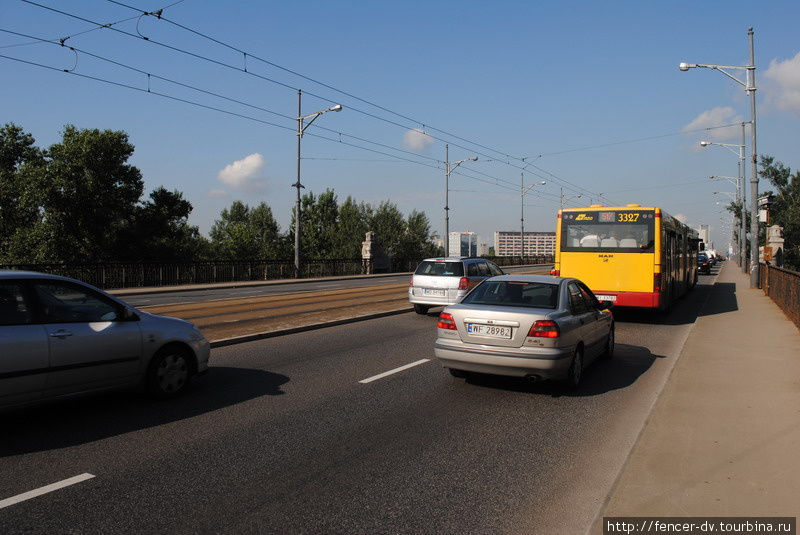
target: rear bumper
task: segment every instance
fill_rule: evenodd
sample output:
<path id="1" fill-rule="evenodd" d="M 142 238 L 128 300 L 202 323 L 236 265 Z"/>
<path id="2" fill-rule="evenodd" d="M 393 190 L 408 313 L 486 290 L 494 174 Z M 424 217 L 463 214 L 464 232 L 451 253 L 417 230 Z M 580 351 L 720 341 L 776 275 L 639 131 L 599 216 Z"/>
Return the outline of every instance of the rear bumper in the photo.
<path id="1" fill-rule="evenodd" d="M 443 367 L 482 373 L 522 377 L 530 376 L 542 379 L 560 379 L 565 377 L 570 366 L 572 353 L 572 349 L 527 347 L 517 348 L 490 348 L 444 339 L 437 339 L 434 348 L 435 355 Z"/>
<path id="2" fill-rule="evenodd" d="M 409 288 L 409 302 L 412 304 L 417 304 L 433 306 L 445 306 L 459 303 L 466 294 L 467 290 L 460 290 L 454 294 L 448 290 L 446 296 L 428 296 L 414 295 L 413 288 Z"/>
<path id="3" fill-rule="evenodd" d="M 629 307 L 652 308 L 660 308 L 662 301 L 662 294 L 658 292 L 624 292 L 596 290 L 594 293 L 601 301 L 603 296 L 616 296 L 613 302 L 615 307 Z"/>

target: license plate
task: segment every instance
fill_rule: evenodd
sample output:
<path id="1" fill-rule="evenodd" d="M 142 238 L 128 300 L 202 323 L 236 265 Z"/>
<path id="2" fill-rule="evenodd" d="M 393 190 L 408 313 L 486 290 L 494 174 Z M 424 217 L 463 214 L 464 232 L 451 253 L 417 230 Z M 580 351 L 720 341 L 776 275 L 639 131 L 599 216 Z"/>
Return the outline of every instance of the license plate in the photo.
<path id="1" fill-rule="evenodd" d="M 598 300 L 603 301 L 608 301 L 612 302 L 616 301 L 617 296 L 615 295 L 599 295 L 595 294 L 595 296 Z"/>
<path id="2" fill-rule="evenodd" d="M 423 289 L 423 295 L 430 296 L 434 296 L 443 297 L 446 295 L 445 290 L 441 289 Z"/>
<path id="3" fill-rule="evenodd" d="M 466 326 L 468 334 L 479 336 L 510 339 L 512 332 L 512 327 L 503 327 L 481 324 L 466 323 Z"/>

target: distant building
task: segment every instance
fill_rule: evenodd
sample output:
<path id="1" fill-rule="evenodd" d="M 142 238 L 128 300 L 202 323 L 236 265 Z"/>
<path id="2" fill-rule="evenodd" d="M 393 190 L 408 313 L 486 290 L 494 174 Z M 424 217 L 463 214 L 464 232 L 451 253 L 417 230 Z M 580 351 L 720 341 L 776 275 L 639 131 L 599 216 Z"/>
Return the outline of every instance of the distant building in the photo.
<path id="1" fill-rule="evenodd" d="M 529 256 L 538 255 L 555 255 L 555 243 L 556 239 L 555 232 L 525 232 L 524 239 L 524 254 Z M 496 256 L 521 256 L 522 252 L 520 232 L 508 231 L 498 231 L 494 233 L 494 248 Z"/>
<path id="2" fill-rule="evenodd" d="M 710 229 L 709 225 L 704 225 L 700 224 L 698 231 L 700 241 L 704 243 L 706 249 L 713 249 L 713 244 L 710 240 Z"/>
<path id="3" fill-rule="evenodd" d="M 477 249 L 478 235 L 473 232 L 449 232 L 449 256 L 461 257 L 477 256 Z"/>
<path id="4" fill-rule="evenodd" d="M 477 251 L 477 256 L 489 256 L 489 254 L 490 248 L 488 244 L 484 242 L 482 242 L 478 244 Z"/>

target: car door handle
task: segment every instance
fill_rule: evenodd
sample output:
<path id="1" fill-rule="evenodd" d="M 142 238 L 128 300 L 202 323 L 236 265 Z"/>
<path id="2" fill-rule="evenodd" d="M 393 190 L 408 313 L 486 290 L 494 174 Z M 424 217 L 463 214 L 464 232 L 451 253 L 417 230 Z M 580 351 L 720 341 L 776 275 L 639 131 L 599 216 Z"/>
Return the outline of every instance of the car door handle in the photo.
<path id="1" fill-rule="evenodd" d="M 50 337 L 63 338 L 74 335 L 73 334 L 73 333 L 69 331 L 65 330 L 60 330 L 49 334 Z"/>

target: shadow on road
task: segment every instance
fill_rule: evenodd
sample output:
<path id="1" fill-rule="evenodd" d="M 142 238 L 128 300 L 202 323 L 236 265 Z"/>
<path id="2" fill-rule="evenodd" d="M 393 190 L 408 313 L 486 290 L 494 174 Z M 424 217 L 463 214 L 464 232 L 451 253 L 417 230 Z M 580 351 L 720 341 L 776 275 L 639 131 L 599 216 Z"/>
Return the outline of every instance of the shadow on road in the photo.
<path id="1" fill-rule="evenodd" d="M 287 376 L 261 370 L 229 367 L 212 367 L 208 375 L 195 384 L 186 394 L 172 400 L 155 400 L 136 392 L 115 392 L 66 401 L 53 403 L 0 415 L 0 424 L 5 430 L 0 445 L 0 457 L 74 446 L 193 417 L 263 396 L 282 395 L 281 386 L 290 380 Z"/>
<path id="2" fill-rule="evenodd" d="M 562 383 L 554 381 L 533 382 L 527 379 L 488 375 L 470 375 L 466 382 L 478 386 L 557 397 L 563 396 L 576 397 L 596 396 L 615 390 L 625 388 L 633 384 L 648 371 L 657 358 L 665 358 L 660 355 L 654 355 L 645 347 L 617 343 L 614 358 L 610 360 L 597 359 L 586 368 L 580 386 L 577 390 L 571 391 Z"/>

